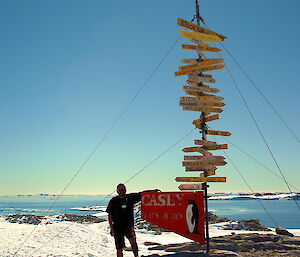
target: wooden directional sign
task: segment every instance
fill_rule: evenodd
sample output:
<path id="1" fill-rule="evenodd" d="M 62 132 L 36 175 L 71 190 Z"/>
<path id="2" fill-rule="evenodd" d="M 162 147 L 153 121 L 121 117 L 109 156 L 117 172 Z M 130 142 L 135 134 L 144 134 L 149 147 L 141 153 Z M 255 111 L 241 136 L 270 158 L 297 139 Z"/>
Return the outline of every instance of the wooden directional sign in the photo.
<path id="1" fill-rule="evenodd" d="M 219 96 L 213 95 L 202 95 L 198 97 L 196 97 L 200 100 L 198 101 L 209 102 L 207 101 L 212 102 L 219 102 L 224 100 L 224 98 Z"/>
<path id="2" fill-rule="evenodd" d="M 221 113 L 223 110 L 221 108 L 205 107 L 199 107 L 187 106 L 183 106 L 183 110 L 195 111 L 206 112 L 206 113 L 210 112 Z"/>
<path id="3" fill-rule="evenodd" d="M 208 130 L 207 133 L 209 135 L 225 136 L 231 136 L 231 133 L 226 131 L 220 131 L 212 130 Z"/>
<path id="4" fill-rule="evenodd" d="M 186 59 L 182 59 L 181 62 L 187 64 L 193 64 L 199 62 L 199 60 L 198 59 L 194 59 L 184 58 Z"/>
<path id="5" fill-rule="evenodd" d="M 221 40 L 221 38 L 215 35 L 209 34 L 198 32 L 193 32 L 180 30 L 180 37 L 184 38 L 188 38 L 190 39 L 192 38 L 201 40 L 205 41 L 214 42 L 220 42 Z"/>
<path id="6" fill-rule="evenodd" d="M 186 155 L 188 156 L 184 156 L 184 160 L 199 160 L 197 161 L 201 160 L 205 161 L 206 160 L 211 160 L 209 161 L 213 160 L 211 161 L 215 160 L 219 160 L 223 161 L 225 158 L 222 156 L 208 156 L 192 155 Z"/>
<path id="7" fill-rule="evenodd" d="M 201 107 L 187 106 L 183 106 L 183 110 L 190 111 L 198 111 L 208 113 L 213 112 L 217 113 L 221 113 L 223 110 L 221 108 L 205 107 Z"/>
<path id="8" fill-rule="evenodd" d="M 177 188 L 180 190 L 203 190 L 204 188 L 203 184 L 202 183 L 199 183 L 195 184 L 182 184 Z"/>
<path id="9" fill-rule="evenodd" d="M 207 122 L 219 119 L 219 115 L 217 113 L 216 115 L 212 115 L 207 117 L 205 117 L 205 122 Z"/>
<path id="10" fill-rule="evenodd" d="M 215 150 L 228 149 L 228 145 L 226 144 L 222 144 L 220 145 L 206 146 L 205 149 L 208 150 Z"/>
<path id="11" fill-rule="evenodd" d="M 206 43 L 201 40 L 194 38 L 190 38 L 191 41 L 196 44 L 202 46 L 210 46 L 210 45 Z"/>
<path id="12" fill-rule="evenodd" d="M 210 77 L 206 77 L 202 75 L 202 76 L 189 75 L 188 78 L 189 81 L 193 82 L 202 83 L 200 82 L 214 83 L 217 81 L 211 77 L 210 79 Z"/>
<path id="13" fill-rule="evenodd" d="M 204 161 L 200 160 L 198 161 L 184 161 L 182 162 L 182 166 L 197 166 L 204 165 L 219 166 L 223 166 L 227 164 L 227 162 L 221 160 L 217 160 L 209 161 L 211 160 Z"/>
<path id="14" fill-rule="evenodd" d="M 193 102 L 181 100 L 179 103 L 180 106 L 187 106 L 204 107 L 208 106 L 213 107 L 222 107 L 226 104 L 219 102 Z"/>
<path id="15" fill-rule="evenodd" d="M 214 96 L 216 97 L 212 96 L 203 96 L 193 97 L 189 97 L 183 96 L 185 97 L 180 97 L 180 101 L 192 102 L 203 103 L 209 103 L 211 102 L 216 103 L 220 103 L 218 102 L 222 101 L 222 97 Z M 199 86 L 195 86 L 196 89 Z M 224 106 L 223 104 L 222 106 Z"/>
<path id="16" fill-rule="evenodd" d="M 181 150 L 184 152 L 198 152 L 201 147 L 188 147 Z"/>
<path id="17" fill-rule="evenodd" d="M 226 182 L 226 177 L 176 177 L 176 182 Z"/>
<path id="18" fill-rule="evenodd" d="M 187 70 L 174 72 L 174 75 L 177 76 L 181 76 L 190 74 L 192 72 L 197 72 L 197 73 L 209 71 L 217 70 L 221 69 L 225 67 L 223 64 L 217 64 L 219 65 L 214 65 L 206 67 L 199 68 L 191 70 Z"/>
<path id="19" fill-rule="evenodd" d="M 184 70 L 189 70 L 196 69 L 200 67 L 205 67 L 215 64 L 222 63 L 224 60 L 221 58 L 217 58 L 213 59 L 209 59 L 199 62 L 199 61 L 193 64 L 189 65 L 179 66 L 179 70 L 183 71 Z"/>
<path id="20" fill-rule="evenodd" d="M 199 46 L 187 44 L 182 44 L 182 49 L 187 50 L 205 51 L 212 52 L 220 52 L 221 50 L 220 48 L 207 46 Z"/>
<path id="21" fill-rule="evenodd" d="M 214 172 L 217 168 L 214 166 L 208 166 L 202 165 L 204 166 L 188 166 L 190 167 L 185 166 L 185 171 L 187 172 L 202 171 L 207 171 L 214 170 Z"/>
<path id="22" fill-rule="evenodd" d="M 208 146 L 217 145 L 217 143 L 213 141 L 201 140 L 194 140 L 194 143 L 197 145 L 201 145 Z"/>
<path id="23" fill-rule="evenodd" d="M 196 50 L 204 51 L 213 52 L 218 52 L 223 51 L 219 48 L 215 47 L 205 47 L 199 46 L 197 50 L 196 48 Z"/>
<path id="24" fill-rule="evenodd" d="M 212 88 L 207 86 L 190 86 L 184 85 L 183 88 L 183 90 L 187 90 L 194 91 L 203 92 L 218 93 L 220 90 L 216 88 Z"/>
<path id="25" fill-rule="evenodd" d="M 200 26 L 192 23 L 183 19 L 178 18 L 178 26 L 180 26 L 187 29 L 192 30 L 196 32 L 206 33 L 209 34 L 218 35 L 221 39 L 222 41 L 227 37 L 223 35 L 207 29 Z"/>

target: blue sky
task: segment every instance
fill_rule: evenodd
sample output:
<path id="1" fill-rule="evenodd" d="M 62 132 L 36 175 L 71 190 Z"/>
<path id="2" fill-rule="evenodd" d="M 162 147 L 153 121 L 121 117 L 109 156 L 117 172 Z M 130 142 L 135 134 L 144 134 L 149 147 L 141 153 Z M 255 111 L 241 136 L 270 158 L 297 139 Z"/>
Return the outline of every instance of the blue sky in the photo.
<path id="1" fill-rule="evenodd" d="M 178 37 L 177 18 L 191 20 L 194 14 L 194 0 L 136 1 L 32 1 L 0 1 L 0 8 L 0 89 L 0 108 L 1 122 L 0 131 L 1 181 L 0 194 L 60 193 L 93 149 L 105 134 Z M 226 47 L 253 79 L 298 136 L 300 131 L 298 100 L 299 91 L 299 13 L 300 2 L 296 0 L 213 1 L 201 0 L 201 14 L 210 28 L 229 37 L 223 42 Z M 181 50 L 180 44 L 190 42 L 185 39 L 181 39 L 116 126 L 65 193 L 74 194 L 95 194 L 110 193 L 119 182 L 125 181 L 132 176 L 193 128 L 192 121 L 198 117 L 196 113 L 182 111 L 178 104 L 178 98 L 185 95 L 181 88 L 185 81 L 185 77 L 174 77 L 172 73 L 178 69 L 180 59 L 196 57 L 193 51 Z M 222 52 L 226 64 L 232 73 L 254 114 L 274 154 L 288 181 L 299 187 L 300 176 L 298 165 L 299 144 L 278 119 L 235 65 L 226 53 Z M 219 95 L 224 97 L 226 105 L 219 121 L 211 122 L 210 126 L 217 130 L 228 130 L 234 134 L 229 139 L 278 174 L 276 168 L 227 72 L 223 70 L 211 72 L 218 82 L 213 86 L 221 89 Z M 183 156 L 182 148 L 193 145 L 193 139 L 200 139 L 200 135 L 195 131 L 128 184 L 129 191 L 138 191 L 151 188 L 159 188 L 163 190 L 176 190 L 180 183 L 174 181 L 175 176 L 197 176 L 198 173 L 185 173 L 181 163 Z M 231 146 L 227 152 L 255 191 L 288 191 L 283 182 L 269 173 Z M 211 183 L 210 191 L 249 191 L 231 164 L 218 169 L 217 176 L 227 176 L 228 183 Z M 207 55 L 212 58 L 219 57 L 215 54 Z M 224 155 L 217 150 L 214 155 Z M 218 138 L 220 143 L 225 143 L 222 138 Z"/>

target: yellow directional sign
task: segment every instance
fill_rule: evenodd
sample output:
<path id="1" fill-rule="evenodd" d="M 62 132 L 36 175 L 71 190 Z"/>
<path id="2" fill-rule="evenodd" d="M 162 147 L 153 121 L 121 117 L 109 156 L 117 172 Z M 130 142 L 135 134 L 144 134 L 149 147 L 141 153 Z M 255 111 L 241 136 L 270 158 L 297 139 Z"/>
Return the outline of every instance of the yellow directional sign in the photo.
<path id="1" fill-rule="evenodd" d="M 188 148 L 183 148 L 182 151 L 185 152 L 198 152 L 198 150 L 202 147 L 186 147 Z"/>
<path id="2" fill-rule="evenodd" d="M 186 44 L 182 44 L 182 49 L 189 50 L 203 51 L 214 52 L 220 52 L 221 50 L 220 48 L 207 46 L 203 47 L 205 46 L 199 46 Z"/>
<path id="3" fill-rule="evenodd" d="M 212 115 L 207 117 L 205 117 L 205 122 L 207 122 L 219 119 L 219 115 L 217 113 L 216 115 Z"/>
<path id="4" fill-rule="evenodd" d="M 196 111 L 206 112 L 206 113 L 210 112 L 221 113 L 223 110 L 221 108 L 205 107 L 199 107 L 187 106 L 183 106 L 183 110 Z"/>
<path id="5" fill-rule="evenodd" d="M 222 145 L 207 146 L 205 146 L 205 149 L 208 150 L 215 150 L 228 149 L 228 145 L 226 144 L 220 144 Z"/>
<path id="6" fill-rule="evenodd" d="M 189 75 L 188 78 L 188 82 L 189 80 L 192 84 L 193 82 L 196 83 L 194 82 L 198 83 L 205 82 L 210 83 L 214 83 L 217 81 L 211 77 L 202 76 L 204 75 L 202 74 L 201 76 Z M 188 83 L 190 84 L 189 81 Z"/>
<path id="7" fill-rule="evenodd" d="M 202 165 L 200 166 L 195 166 L 185 167 L 185 171 L 187 172 L 202 171 L 208 171 L 213 170 L 214 172 L 217 168 L 214 166 Z"/>
<path id="8" fill-rule="evenodd" d="M 198 25 L 192 23 L 183 19 L 178 18 L 178 26 L 180 26 L 187 29 L 192 30 L 196 32 L 198 32 L 210 34 L 217 35 L 220 37 L 222 41 L 227 37 L 223 35 L 210 30 L 202 27 Z"/>
<path id="9" fill-rule="evenodd" d="M 186 59 L 182 59 L 181 62 L 187 64 L 193 64 L 199 62 L 199 60 L 198 59 L 194 59 L 184 58 Z"/>
<path id="10" fill-rule="evenodd" d="M 197 50 L 203 51 L 214 52 L 218 52 L 223 51 L 219 48 L 215 47 L 205 47 L 199 46 Z"/>
<path id="11" fill-rule="evenodd" d="M 200 160 L 204 161 L 208 160 L 212 161 L 217 160 L 221 160 L 221 161 L 225 159 L 223 156 L 208 156 L 192 155 L 187 155 L 183 157 L 185 158 L 184 159 L 185 161 L 192 160 Z"/>
<path id="12" fill-rule="evenodd" d="M 221 107 L 225 106 L 225 104 L 221 102 L 202 102 L 196 101 L 198 102 L 194 102 L 182 100 L 179 102 L 180 107 L 181 106 L 187 106 L 204 107 L 208 106 L 213 107 Z"/>
<path id="13" fill-rule="evenodd" d="M 199 62 L 194 63 L 190 65 L 179 66 L 179 70 L 181 71 L 188 70 L 196 69 L 200 67 L 205 67 L 215 64 L 222 63 L 224 60 L 221 58 L 217 58 L 213 59 L 209 59 Z"/>
<path id="14" fill-rule="evenodd" d="M 176 177 L 176 182 L 226 182 L 226 177 Z"/>
<path id="15" fill-rule="evenodd" d="M 225 98 L 221 97 L 212 95 L 200 95 L 202 96 L 194 97 L 180 97 L 180 100 L 195 102 L 220 102 Z M 199 86 L 195 86 L 196 89 Z"/>
<path id="16" fill-rule="evenodd" d="M 207 86 L 190 86 L 184 85 L 183 88 L 183 90 L 187 90 L 201 92 L 205 92 L 218 93 L 220 90 L 216 88 L 212 88 Z"/>
<path id="17" fill-rule="evenodd" d="M 204 188 L 203 183 L 199 183 L 195 184 L 181 184 L 178 188 L 178 189 L 183 190 L 204 190 Z"/>
<path id="18" fill-rule="evenodd" d="M 174 72 L 174 75 L 177 76 L 181 76 L 190 74 L 192 72 L 197 72 L 197 73 L 216 70 L 221 69 L 225 67 L 223 64 L 217 64 L 219 65 L 214 65 L 206 67 L 203 67 L 191 70 L 186 70 Z"/>
<path id="19" fill-rule="evenodd" d="M 197 166 L 204 165 L 219 166 L 223 166 L 227 164 L 225 161 L 218 160 L 214 160 L 212 161 L 208 160 L 206 161 L 184 161 L 182 162 L 182 166 Z"/>
<path id="20" fill-rule="evenodd" d="M 231 133 L 226 131 L 220 131 L 212 130 L 208 130 L 207 133 L 208 135 L 212 135 L 225 136 L 231 136 Z"/>
<path id="21" fill-rule="evenodd" d="M 189 40 L 196 44 L 202 46 L 210 46 L 210 45 L 206 43 L 199 39 L 193 38 L 192 38 Z"/>
<path id="22" fill-rule="evenodd" d="M 217 145 L 217 143 L 213 141 L 201 140 L 194 140 L 194 144 L 198 145 L 202 145 L 207 146 Z"/>
<path id="23" fill-rule="evenodd" d="M 215 42 L 215 43 L 218 42 L 222 41 L 221 38 L 216 35 L 209 34 L 198 32 L 192 32 L 188 31 L 180 30 L 180 37 L 185 38 L 187 38 L 192 39 L 190 38 L 202 40 L 204 41 Z"/>

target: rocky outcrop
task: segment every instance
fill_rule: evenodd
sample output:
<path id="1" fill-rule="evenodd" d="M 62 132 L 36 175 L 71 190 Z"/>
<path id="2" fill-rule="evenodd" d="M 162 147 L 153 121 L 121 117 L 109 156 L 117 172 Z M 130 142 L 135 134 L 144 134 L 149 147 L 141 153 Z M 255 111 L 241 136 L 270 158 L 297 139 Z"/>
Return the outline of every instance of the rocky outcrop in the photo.
<path id="1" fill-rule="evenodd" d="M 210 243 L 211 252 L 209 256 L 240 256 L 244 257 L 271 256 L 286 256 L 293 257 L 300 256 L 300 237 L 295 237 L 292 239 L 289 237 L 269 234 L 265 235 L 259 234 L 242 234 L 238 235 L 233 235 L 214 238 L 211 238 Z M 205 251 L 205 246 L 204 246 L 194 242 L 193 243 L 173 244 L 155 246 L 147 249 L 152 250 L 163 250 L 166 252 L 174 252 L 177 254 L 167 255 L 163 256 L 194 256 L 192 255 L 183 255 L 186 254 L 190 254 L 197 253 L 197 256 Z"/>
<path id="2" fill-rule="evenodd" d="M 69 221 L 79 223 L 99 223 L 107 220 L 91 215 L 84 215 L 66 214 L 62 214 L 64 215 L 59 215 L 58 218 L 59 219 L 63 221 Z"/>
<path id="3" fill-rule="evenodd" d="M 284 228 L 280 227 L 277 227 L 275 231 L 277 233 L 275 234 L 282 235 L 293 237 L 293 236 L 295 236 Z"/>
<path id="4" fill-rule="evenodd" d="M 27 224 L 31 224 L 35 225 L 39 224 L 44 217 L 44 216 L 31 215 L 27 214 L 11 214 L 13 215 L 8 215 L 5 220 L 11 223 Z"/>
<path id="5" fill-rule="evenodd" d="M 67 214 L 63 214 L 61 215 L 55 216 L 51 216 L 47 217 L 47 221 L 45 218 L 45 224 L 50 224 L 53 222 L 50 220 L 54 219 L 57 221 L 68 221 L 80 223 L 99 223 L 107 220 L 91 215 L 81 215 Z M 43 220 L 45 216 L 32 215 L 26 214 L 11 214 L 13 215 L 9 215 L 6 217 L 6 221 L 13 223 L 26 224 L 30 224 L 37 225 Z"/>
<path id="6" fill-rule="evenodd" d="M 249 220 L 239 220 L 230 224 L 226 225 L 224 229 L 227 230 L 240 230 L 257 231 L 270 231 L 272 230 L 265 226 L 260 224 L 259 219 L 251 219 Z"/>

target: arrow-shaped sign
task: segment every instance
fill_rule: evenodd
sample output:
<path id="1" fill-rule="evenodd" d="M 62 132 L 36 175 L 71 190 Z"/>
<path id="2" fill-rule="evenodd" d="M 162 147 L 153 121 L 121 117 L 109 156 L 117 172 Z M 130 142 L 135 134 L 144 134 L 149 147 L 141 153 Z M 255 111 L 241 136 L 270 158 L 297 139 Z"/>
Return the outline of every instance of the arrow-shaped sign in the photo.
<path id="1" fill-rule="evenodd" d="M 182 87 L 183 89 L 184 90 L 192 91 L 203 92 L 218 93 L 220 90 L 219 89 L 206 86 L 189 86 L 185 85 Z"/>
<path id="2" fill-rule="evenodd" d="M 228 145 L 226 144 L 220 144 L 222 145 L 207 146 L 206 145 L 204 149 L 209 150 L 217 150 L 224 149 L 228 149 Z"/>
<path id="3" fill-rule="evenodd" d="M 192 39 L 190 38 L 199 39 L 204 41 L 215 42 L 220 42 L 221 40 L 221 38 L 215 35 L 209 34 L 198 32 L 193 32 L 180 30 L 180 37 L 185 38 L 187 38 Z"/>
<path id="4" fill-rule="evenodd" d="M 201 72 L 211 71 L 221 69 L 225 67 L 223 64 L 220 64 L 216 65 L 205 67 L 195 69 L 191 70 L 186 70 L 174 72 L 174 75 L 177 76 L 181 76 L 190 74 L 192 72 L 200 73 Z"/>
<path id="5" fill-rule="evenodd" d="M 208 171 L 213 170 L 214 172 L 217 168 L 214 166 L 208 166 L 202 165 L 204 166 L 191 166 L 189 167 L 185 166 L 185 170 L 186 172 L 201 171 Z"/>
<path id="6" fill-rule="evenodd" d="M 198 183 L 196 184 L 182 184 L 177 188 L 180 190 L 203 190 L 204 188 L 202 183 Z"/>
<path id="7" fill-rule="evenodd" d="M 225 158 L 222 156 L 207 156 L 191 155 L 186 155 L 188 156 L 184 156 L 184 160 L 196 160 L 200 161 L 198 160 L 202 161 L 200 160 L 204 161 L 209 160 L 207 161 L 219 160 L 223 161 Z"/>
<path id="8" fill-rule="evenodd" d="M 204 165 L 219 166 L 223 166 L 227 164 L 227 162 L 218 160 L 212 161 L 209 160 L 205 161 L 184 161 L 182 162 L 182 166 L 197 166 Z"/>
<path id="9" fill-rule="evenodd" d="M 205 107 L 199 107 L 187 106 L 183 106 L 183 110 L 192 111 L 198 111 L 208 113 L 213 112 L 217 113 L 221 113 L 223 110 L 221 108 Z"/>
<path id="10" fill-rule="evenodd" d="M 194 142 L 196 145 L 200 145 L 209 146 L 217 145 L 217 143 L 213 141 L 201 140 L 194 140 Z"/>
<path id="11" fill-rule="evenodd" d="M 178 18 L 178 26 L 180 26 L 187 29 L 192 30 L 196 32 L 206 33 L 209 34 L 216 35 L 220 37 L 222 41 L 227 37 L 223 35 L 210 30 L 202 27 L 198 25 L 192 23 L 183 19 Z"/>
<path id="12" fill-rule="evenodd" d="M 199 61 L 195 63 L 188 65 L 179 66 L 179 70 L 182 71 L 187 70 L 191 70 L 196 69 L 200 67 L 205 67 L 215 64 L 222 63 L 224 60 L 221 58 L 217 58 L 213 59 L 209 59 L 199 62 Z"/>
<path id="13" fill-rule="evenodd" d="M 211 130 L 207 130 L 207 134 L 210 135 L 225 136 L 231 136 L 232 134 L 230 132 L 226 131 L 221 131 Z"/>
<path id="14" fill-rule="evenodd" d="M 186 82 L 190 84 L 190 83 L 195 83 L 195 82 L 198 83 L 204 82 L 209 83 L 214 83 L 217 81 L 211 77 L 207 77 L 202 75 L 203 76 L 189 75 L 188 76 L 188 81 L 189 81 L 191 82 L 189 83 L 190 82 Z"/>
<path id="15" fill-rule="evenodd" d="M 176 177 L 176 182 L 226 182 L 226 177 Z"/>

